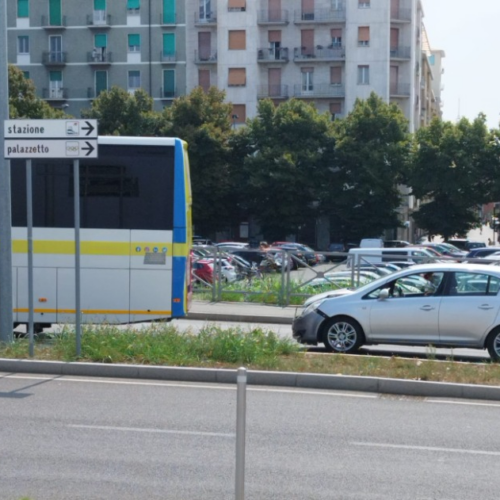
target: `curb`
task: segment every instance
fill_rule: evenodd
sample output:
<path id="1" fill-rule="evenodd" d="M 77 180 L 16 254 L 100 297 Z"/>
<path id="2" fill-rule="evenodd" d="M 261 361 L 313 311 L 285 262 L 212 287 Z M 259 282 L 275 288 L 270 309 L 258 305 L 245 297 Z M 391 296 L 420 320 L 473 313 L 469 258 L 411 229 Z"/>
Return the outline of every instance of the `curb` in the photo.
<path id="1" fill-rule="evenodd" d="M 212 321 L 258 323 L 273 324 L 292 324 L 293 320 L 292 318 L 254 315 L 249 316 L 247 315 L 240 315 L 232 313 L 217 313 L 189 312 L 186 317 L 186 319 L 191 320 Z"/>
<path id="2" fill-rule="evenodd" d="M 248 385 L 254 385 L 363 392 L 421 397 L 455 398 L 500 401 L 500 387 L 491 386 L 408 380 L 353 376 L 316 374 L 310 373 L 258 371 L 248 370 Z M 93 363 L 0 359 L 0 371 L 10 373 L 24 373 L 35 374 L 122 378 L 193 382 L 236 384 L 237 370 L 204 368 L 195 368 Z"/>

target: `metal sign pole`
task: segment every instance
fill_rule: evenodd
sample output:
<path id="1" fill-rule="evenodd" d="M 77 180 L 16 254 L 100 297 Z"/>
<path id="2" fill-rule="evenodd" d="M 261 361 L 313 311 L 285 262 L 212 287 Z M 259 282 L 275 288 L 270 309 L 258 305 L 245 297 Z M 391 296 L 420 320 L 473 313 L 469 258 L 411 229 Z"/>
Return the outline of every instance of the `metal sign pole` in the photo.
<path id="1" fill-rule="evenodd" d="M 29 346 L 29 356 L 34 357 L 34 302 L 33 269 L 33 220 L 32 197 L 32 160 L 26 160 L 26 182 L 27 204 L 27 232 L 28 254 L 28 301 L 29 319 L 28 324 Z"/>
<path id="2" fill-rule="evenodd" d="M 244 486 L 245 464 L 245 440 L 246 418 L 246 396 L 247 370 L 243 367 L 239 367 L 237 373 L 237 411 L 236 434 L 236 462 L 235 493 L 235 500 L 244 500 Z"/>
<path id="3" fill-rule="evenodd" d="M 11 343 L 13 339 L 13 308 L 12 285 L 12 251 L 11 208 L 10 162 L 4 159 L 4 122 L 9 116 L 7 48 L 7 15 L 6 0 L 0 0 L 0 149 L 1 153 L 0 158 L 0 342 Z"/>
<path id="4" fill-rule="evenodd" d="M 79 164 L 80 164 L 79 160 L 74 160 L 73 163 L 74 189 L 74 210 L 75 248 L 75 321 L 76 343 L 76 355 L 78 358 L 81 354 L 81 322 L 80 289 L 80 207 Z"/>

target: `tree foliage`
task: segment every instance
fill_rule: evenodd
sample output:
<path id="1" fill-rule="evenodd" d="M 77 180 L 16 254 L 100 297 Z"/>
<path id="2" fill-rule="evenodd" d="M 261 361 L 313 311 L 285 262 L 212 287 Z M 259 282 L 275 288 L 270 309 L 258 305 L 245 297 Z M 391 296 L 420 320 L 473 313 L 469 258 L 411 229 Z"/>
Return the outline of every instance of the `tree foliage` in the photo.
<path id="1" fill-rule="evenodd" d="M 23 72 L 15 66 L 10 64 L 8 68 L 9 100 L 9 117 L 12 119 L 53 119 L 64 118 L 68 116 L 62 110 L 53 108 L 45 101 L 36 96 L 36 89 L 32 80 L 26 78 Z"/>
<path id="2" fill-rule="evenodd" d="M 249 121 L 245 139 L 239 146 L 246 151 L 242 164 L 243 182 L 245 191 L 242 195 L 246 209 L 257 218 L 265 236 L 282 237 L 294 232 L 303 225 L 314 220 L 318 213 L 318 188 L 323 179 L 323 175 L 333 148 L 334 142 L 330 132 L 330 122 L 326 115 L 321 115 L 312 105 L 293 99 L 276 107 L 270 99 L 259 102 L 257 118 Z"/>
<path id="3" fill-rule="evenodd" d="M 335 151 L 327 171 L 323 174 L 322 205 L 325 212 L 330 214 L 332 227 L 338 232 L 345 241 L 358 240 L 363 237 L 378 237 L 387 229 L 391 229 L 401 225 L 398 214 L 401 203 L 400 185 L 406 180 L 408 157 L 411 142 L 407 121 L 400 109 L 394 104 L 387 104 L 373 92 L 367 100 L 356 100 L 353 110 L 346 118 L 334 122 Z"/>
<path id="4" fill-rule="evenodd" d="M 229 138 L 231 134 L 231 123 L 230 116 L 232 105 L 224 102 L 226 94 L 212 86 L 206 94 L 199 86 L 188 95 L 176 99 L 170 108 L 165 108 L 162 114 L 161 135 L 178 137 L 188 142 L 193 196 L 193 220 L 196 232 L 204 234 L 210 234 L 227 226 L 229 216 L 233 211 L 233 195 L 230 182 L 228 158 L 229 152 Z"/>
<path id="5" fill-rule="evenodd" d="M 99 120 L 99 135 L 150 136 L 156 136 L 161 126 L 161 115 L 153 111 L 153 99 L 142 89 L 136 90 L 134 94 L 129 94 L 125 89 L 115 86 L 108 91 L 101 92 L 97 98 L 93 101 L 90 109 L 81 112 L 83 118 L 90 118 Z"/>
<path id="6" fill-rule="evenodd" d="M 492 201 L 498 196 L 498 143 L 495 139 L 495 134 L 487 129 L 485 115 L 479 115 L 472 123 L 464 118 L 455 124 L 435 119 L 430 126 L 419 129 L 415 135 L 415 139 L 412 158 L 412 167 L 409 182 L 416 197 L 422 200 L 421 208 L 412 215 L 419 226 L 431 235 L 439 234 L 446 238 L 459 234 L 465 234 L 480 223 L 478 205 Z"/>

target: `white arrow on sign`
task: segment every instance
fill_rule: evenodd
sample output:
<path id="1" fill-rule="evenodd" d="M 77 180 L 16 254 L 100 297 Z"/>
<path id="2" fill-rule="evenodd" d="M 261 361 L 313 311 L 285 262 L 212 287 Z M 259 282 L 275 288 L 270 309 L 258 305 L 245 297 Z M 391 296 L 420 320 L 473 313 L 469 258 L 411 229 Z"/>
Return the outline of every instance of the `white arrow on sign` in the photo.
<path id="1" fill-rule="evenodd" d="M 97 138 L 98 134 L 97 126 L 97 120 L 93 119 L 85 120 L 26 120 L 4 120 L 5 139 L 43 139 L 52 138 L 56 139 L 71 138 Z"/>
<path id="2" fill-rule="evenodd" d="M 52 140 L 16 140 L 6 139 L 4 149 L 4 158 L 9 159 L 55 158 L 65 158 L 69 159 L 88 158 L 97 158 L 98 154 L 97 139 L 83 140 L 85 139 L 75 140 L 56 139 Z"/>

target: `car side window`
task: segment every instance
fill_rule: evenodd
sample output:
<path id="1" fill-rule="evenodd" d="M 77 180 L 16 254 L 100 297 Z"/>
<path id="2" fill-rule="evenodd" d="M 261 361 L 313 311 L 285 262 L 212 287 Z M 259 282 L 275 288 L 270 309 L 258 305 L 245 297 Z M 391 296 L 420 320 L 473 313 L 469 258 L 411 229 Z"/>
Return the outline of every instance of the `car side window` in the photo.
<path id="1" fill-rule="evenodd" d="M 493 296 L 497 295 L 500 288 L 500 278 L 484 274 L 476 273 L 456 272 L 450 281 L 450 284 L 448 288 L 448 295 L 469 296 L 484 296 L 486 295 Z"/>
<path id="2" fill-rule="evenodd" d="M 371 299 L 377 299 L 382 289 L 388 289 L 389 294 L 389 298 L 397 298 L 395 299 L 440 295 L 443 282 L 444 272 L 424 273 L 420 272 L 404 276 L 388 283 L 367 294 L 364 298 Z"/>

